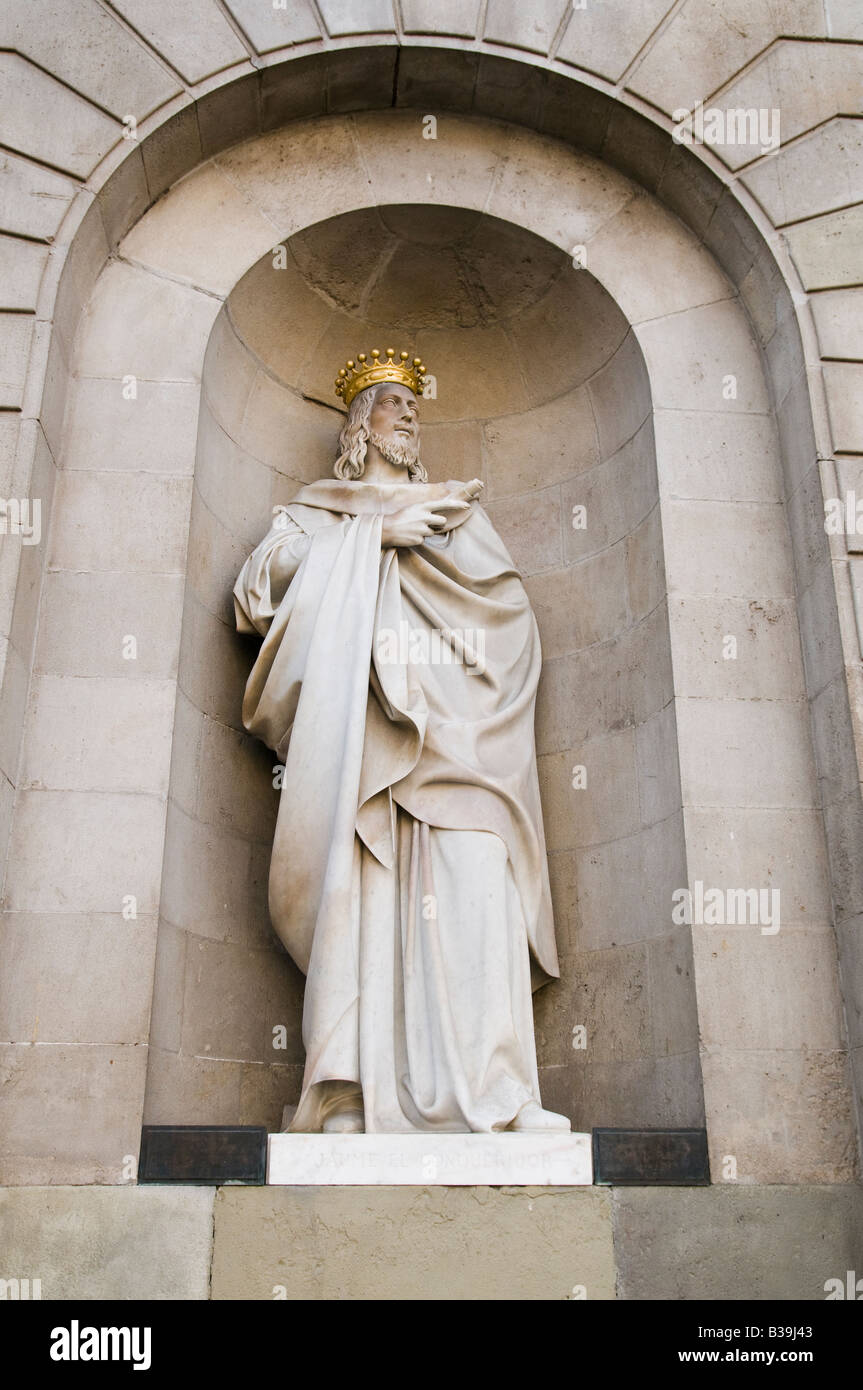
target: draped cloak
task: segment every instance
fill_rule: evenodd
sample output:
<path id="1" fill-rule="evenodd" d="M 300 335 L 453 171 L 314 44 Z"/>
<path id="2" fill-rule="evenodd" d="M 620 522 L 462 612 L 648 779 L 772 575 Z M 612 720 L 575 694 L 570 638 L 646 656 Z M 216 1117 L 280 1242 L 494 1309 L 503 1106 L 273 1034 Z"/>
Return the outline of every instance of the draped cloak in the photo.
<path id="1" fill-rule="evenodd" d="M 534 708 L 541 658 L 537 625 L 520 577 L 485 512 L 476 502 L 449 522 L 447 531 L 412 548 L 380 548 L 383 517 L 410 503 L 442 499 L 461 484 L 380 484 L 325 480 L 303 487 L 290 505 L 275 509 L 273 526 L 244 565 L 234 590 L 237 628 L 264 638 L 242 703 L 244 726 L 276 752 L 284 767 L 269 879 L 269 909 L 276 933 L 307 978 L 303 1031 L 307 1060 L 302 1097 L 291 1129 L 320 1129 L 319 1082 L 336 1078 L 363 1083 L 367 1129 L 501 1128 L 530 1097 L 539 1100 L 529 992 L 558 973 L 534 742 Z M 357 1055 L 375 1048 L 384 1013 L 407 1006 L 402 978 L 363 1023 L 362 998 L 374 956 L 374 972 L 392 972 L 392 949 L 362 946 L 368 912 L 391 913 L 407 981 L 416 954 L 428 973 L 471 932 L 487 930 L 489 945 L 467 968 L 480 981 L 495 972 L 490 953 L 509 955 L 514 1045 L 507 1044 L 519 1082 L 500 1080 L 494 1106 L 453 1101 L 447 1110 L 440 1076 L 427 1083 L 441 1094 L 415 1106 Z M 434 894 L 463 905 L 455 936 L 427 941 L 436 909 L 421 910 L 434 883 Z M 428 1017 L 388 1065 L 410 1071 L 410 1051 L 432 1047 L 425 1035 L 438 1024 Z M 477 1038 L 469 1046 L 489 1052 L 475 1068 L 479 1086 L 491 1086 L 493 1042 Z M 524 938 L 524 992 L 516 938 L 495 937 L 502 916 L 515 921 Z M 430 977 L 418 983 L 417 1008 L 430 1007 L 438 987 Z M 450 1031 L 437 1050 L 457 1049 L 460 1023 L 449 1018 Z M 445 981 L 436 1008 L 450 1016 Z M 471 1087 L 462 1076 L 455 1092 Z"/>

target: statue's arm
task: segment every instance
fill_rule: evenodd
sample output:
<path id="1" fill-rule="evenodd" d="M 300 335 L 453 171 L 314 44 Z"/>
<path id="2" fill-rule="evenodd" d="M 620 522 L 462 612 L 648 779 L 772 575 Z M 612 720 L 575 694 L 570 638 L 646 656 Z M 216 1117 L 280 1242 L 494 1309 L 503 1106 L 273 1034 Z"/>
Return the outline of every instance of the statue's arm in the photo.
<path id="1" fill-rule="evenodd" d="M 276 611 L 311 544 L 311 537 L 292 519 L 284 508 L 278 508 L 275 514 L 273 525 L 246 561 L 234 587 L 235 617 L 238 631 L 244 633 L 256 632 L 265 635 Z"/>

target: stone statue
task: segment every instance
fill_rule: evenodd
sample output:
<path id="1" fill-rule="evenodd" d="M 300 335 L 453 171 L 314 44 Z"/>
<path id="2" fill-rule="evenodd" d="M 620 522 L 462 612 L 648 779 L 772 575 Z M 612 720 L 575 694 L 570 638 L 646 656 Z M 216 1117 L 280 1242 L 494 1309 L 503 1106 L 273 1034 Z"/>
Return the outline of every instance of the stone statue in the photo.
<path id="1" fill-rule="evenodd" d="M 285 768 L 268 882 L 273 927 L 307 978 L 303 1020 L 306 1066 L 299 1105 L 287 1128 L 293 1132 L 569 1131 L 569 1121 L 540 1105 L 531 991 L 558 973 L 534 743 L 534 706 L 541 659 L 537 625 L 514 563 L 478 502 L 481 482 L 429 484 L 419 453 L 418 403 L 425 367 L 390 349 L 349 361 L 335 385 L 348 410 L 333 478 L 302 487 L 292 504 L 275 508 L 273 526 L 244 565 L 234 590 L 238 630 L 264 639 L 246 687 L 243 725 L 275 751 Z"/>

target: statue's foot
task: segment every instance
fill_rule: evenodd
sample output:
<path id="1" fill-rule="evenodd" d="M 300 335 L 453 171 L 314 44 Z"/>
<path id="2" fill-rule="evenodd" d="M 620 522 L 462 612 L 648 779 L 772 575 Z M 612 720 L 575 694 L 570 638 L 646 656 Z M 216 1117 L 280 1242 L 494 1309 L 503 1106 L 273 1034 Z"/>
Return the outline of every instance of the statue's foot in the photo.
<path id="1" fill-rule="evenodd" d="M 364 1133 L 364 1114 L 362 1110 L 351 1108 L 347 1108 L 336 1111 L 325 1118 L 322 1123 L 322 1132 L 327 1134 L 340 1133 Z"/>
<path id="2" fill-rule="evenodd" d="M 537 1102 L 531 1101 L 523 1107 L 508 1127 L 510 1131 L 527 1132 L 546 1132 L 550 1131 L 565 1132 L 571 1132 L 571 1124 L 568 1118 L 558 1113 L 543 1109 Z"/>

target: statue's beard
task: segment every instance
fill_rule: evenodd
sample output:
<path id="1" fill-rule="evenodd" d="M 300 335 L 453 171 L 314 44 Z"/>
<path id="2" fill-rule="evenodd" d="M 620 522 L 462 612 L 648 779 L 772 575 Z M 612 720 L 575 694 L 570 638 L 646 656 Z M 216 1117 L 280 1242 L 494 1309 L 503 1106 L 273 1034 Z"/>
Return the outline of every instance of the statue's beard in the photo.
<path id="1" fill-rule="evenodd" d="M 419 445 L 417 440 L 403 441 L 382 435 L 376 432 L 371 432 L 369 438 L 384 459 L 391 464 L 409 469 L 418 462 L 419 454 Z"/>

